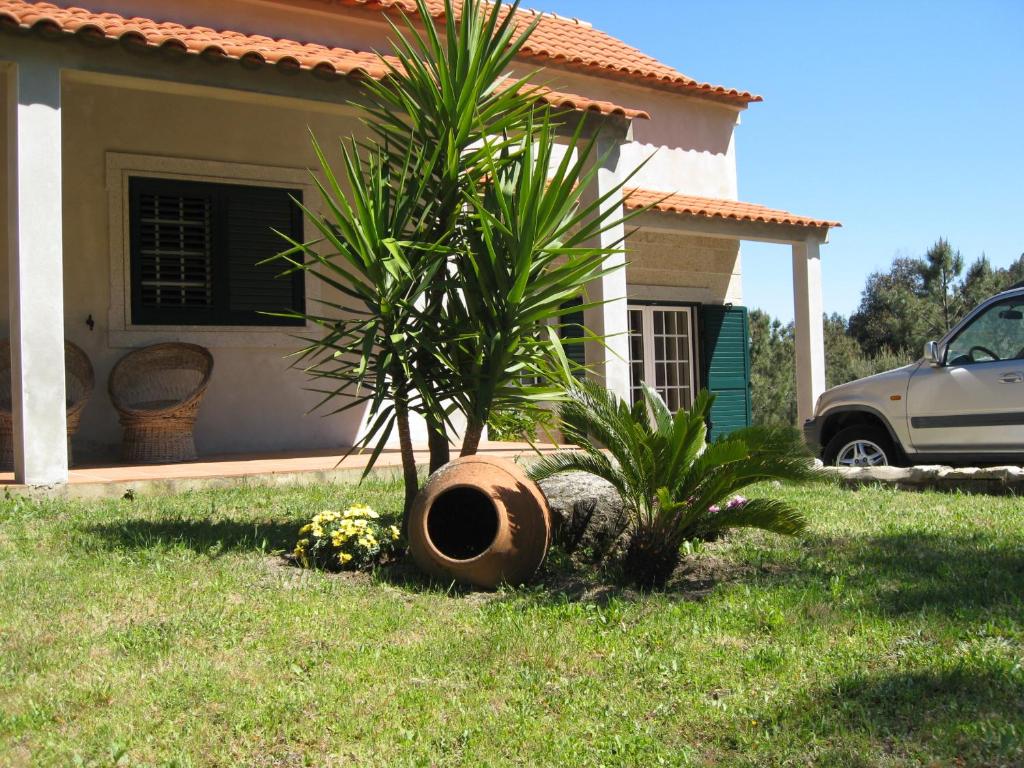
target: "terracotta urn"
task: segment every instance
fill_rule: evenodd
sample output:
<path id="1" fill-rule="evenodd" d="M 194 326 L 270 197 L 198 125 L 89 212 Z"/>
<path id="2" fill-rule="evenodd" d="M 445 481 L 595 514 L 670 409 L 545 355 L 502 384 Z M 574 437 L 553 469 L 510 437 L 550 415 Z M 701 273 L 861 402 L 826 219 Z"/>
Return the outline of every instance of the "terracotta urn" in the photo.
<path id="1" fill-rule="evenodd" d="M 451 580 L 491 590 L 501 584 L 519 585 L 525 582 L 536 572 L 546 556 L 551 537 L 550 512 L 543 493 L 518 465 L 506 460 L 481 456 L 459 458 L 439 469 L 431 476 L 415 501 L 409 520 L 409 549 L 416 563 L 425 572 L 438 579 Z"/>

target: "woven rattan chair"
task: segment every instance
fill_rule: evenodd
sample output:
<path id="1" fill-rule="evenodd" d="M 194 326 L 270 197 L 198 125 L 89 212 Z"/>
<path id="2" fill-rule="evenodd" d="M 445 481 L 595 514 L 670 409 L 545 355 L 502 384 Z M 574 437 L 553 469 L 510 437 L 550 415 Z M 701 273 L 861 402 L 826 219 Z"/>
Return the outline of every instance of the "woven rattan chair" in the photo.
<path id="1" fill-rule="evenodd" d="M 143 348 L 129 353 L 116 364 L 109 377 L 108 388 L 113 403 L 118 412 L 123 430 L 122 459 L 127 463 L 170 463 L 196 459 L 193 429 L 199 407 L 207 389 L 213 367 L 213 358 L 207 349 L 196 345 L 181 343 L 164 343 Z"/>
<path id="2" fill-rule="evenodd" d="M 94 371 L 88 356 L 81 348 L 75 344 L 65 341 L 65 379 L 68 462 L 72 464 L 72 453 L 71 438 L 77 432 L 82 412 L 94 389 Z M 9 470 L 14 467 L 11 358 L 10 342 L 5 338 L 0 344 L 0 469 Z"/>

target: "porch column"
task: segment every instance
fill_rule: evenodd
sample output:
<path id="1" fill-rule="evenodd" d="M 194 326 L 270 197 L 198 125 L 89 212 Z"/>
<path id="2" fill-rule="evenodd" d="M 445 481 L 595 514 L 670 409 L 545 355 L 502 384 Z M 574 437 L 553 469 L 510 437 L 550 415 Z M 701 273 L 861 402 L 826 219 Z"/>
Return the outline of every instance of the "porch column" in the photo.
<path id="1" fill-rule="evenodd" d="M 628 402 L 630 396 L 629 383 L 629 349 L 627 299 L 626 258 L 624 250 L 606 257 L 605 266 L 619 268 L 591 283 L 588 288 L 587 301 L 604 301 L 602 305 L 585 312 L 584 323 L 591 332 L 605 337 L 603 346 L 598 343 L 586 343 L 585 348 L 587 366 L 601 379 L 607 388 Z M 593 162 L 598 165 L 595 181 L 583 196 L 585 202 L 599 199 L 620 184 L 622 175 L 620 150 L 628 129 L 602 128 L 598 133 L 593 152 Z M 603 231 L 595 244 L 603 248 L 625 248 L 625 227 L 621 223 Z M 623 214 L 622 193 L 617 193 L 601 204 L 601 211 L 612 221 L 621 221 Z"/>
<path id="2" fill-rule="evenodd" d="M 797 401 L 798 411 L 798 428 L 812 416 L 817 399 L 825 389 L 825 364 L 823 306 L 821 283 L 820 243 L 815 239 L 792 244 L 795 333 Z"/>
<path id="3" fill-rule="evenodd" d="M 68 470 L 66 422 L 62 264 L 62 194 L 60 70 L 46 61 L 28 61 L 9 67 L 6 73 L 7 93 L 6 117 L 8 132 L 7 165 L 9 240 L 8 244 L 13 430 L 16 481 L 30 485 L 46 485 L 67 482 Z"/>

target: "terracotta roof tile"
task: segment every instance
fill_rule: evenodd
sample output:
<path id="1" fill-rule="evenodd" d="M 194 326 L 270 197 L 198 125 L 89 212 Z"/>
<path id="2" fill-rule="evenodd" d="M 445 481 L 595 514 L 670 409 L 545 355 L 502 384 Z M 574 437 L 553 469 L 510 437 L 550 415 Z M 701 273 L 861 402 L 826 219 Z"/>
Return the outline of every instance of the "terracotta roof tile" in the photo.
<path id="1" fill-rule="evenodd" d="M 762 101 L 763 97 L 748 92 L 695 80 L 652 57 L 583 21 L 535 11 L 520 9 L 521 13 L 530 21 L 539 16 L 539 23 L 523 50 L 524 55 L 553 64 L 680 91 L 740 106 Z M 339 0 L 342 5 L 359 6 L 385 10 L 394 9 L 413 14 L 416 10 L 415 0 Z M 444 13 L 444 0 L 427 0 L 428 9 L 437 16 Z"/>
<path id="2" fill-rule="evenodd" d="M 842 227 L 840 222 L 809 218 L 751 203 L 721 199 L 674 194 L 670 195 L 649 190 L 631 188 L 624 190 L 624 203 L 627 208 L 636 209 L 647 207 L 663 212 L 732 220 L 813 228 Z"/>
<path id="3" fill-rule="evenodd" d="M 0 0 L 0 25 L 7 24 L 26 29 L 49 29 L 65 33 L 130 41 L 150 47 L 177 47 L 189 53 L 271 64 L 286 67 L 325 71 L 342 75 L 359 75 L 379 79 L 385 77 L 388 71 L 375 53 L 339 48 L 198 26 L 191 26 L 139 17 L 127 18 L 114 13 L 98 13 L 79 8 L 26 0 Z M 602 114 L 649 119 L 648 113 L 580 95 L 537 86 L 534 90 L 540 99 L 559 108 L 598 112 Z"/>

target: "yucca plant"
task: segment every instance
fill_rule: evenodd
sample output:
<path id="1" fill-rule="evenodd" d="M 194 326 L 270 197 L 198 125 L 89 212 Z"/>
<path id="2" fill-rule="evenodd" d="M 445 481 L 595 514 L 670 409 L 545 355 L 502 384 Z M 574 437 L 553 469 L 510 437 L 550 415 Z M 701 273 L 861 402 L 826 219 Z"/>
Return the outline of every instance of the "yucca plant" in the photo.
<path id="1" fill-rule="evenodd" d="M 596 382 L 583 382 L 572 388 L 559 410 L 565 436 L 581 450 L 560 452 L 540 459 L 531 469 L 532 478 L 540 480 L 562 472 L 584 471 L 605 479 L 617 489 L 631 515 L 631 538 L 622 564 L 627 577 L 643 586 L 662 586 L 679 563 L 681 546 L 687 541 L 709 538 L 728 528 L 753 527 L 789 536 L 801 532 L 807 523 L 800 511 L 777 499 L 761 498 L 746 500 L 734 495 L 755 483 L 772 480 L 799 482 L 813 478 L 816 472 L 794 429 L 752 427 L 739 430 L 708 443 L 708 421 L 715 396 L 702 390 L 691 409 L 672 414 L 656 391 L 644 384 L 642 400 L 631 407 Z"/>
<path id="2" fill-rule="evenodd" d="M 620 250 L 617 242 L 605 248 L 597 244 L 602 230 L 623 223 L 601 211 L 607 199 L 621 188 L 610 189 L 601 198 L 585 202 L 580 199 L 598 169 L 591 161 L 594 143 L 581 140 L 579 131 L 568 139 L 568 149 L 556 160 L 556 128 L 546 116 L 536 126 L 530 121 L 522 138 L 505 146 L 484 164 L 488 175 L 466 191 L 465 248 L 453 255 L 453 291 L 445 302 L 445 327 L 453 331 L 434 349 L 444 366 L 451 397 L 468 420 L 461 455 L 475 454 L 483 428 L 493 410 L 529 411 L 559 398 L 563 392 L 565 358 L 554 330 L 567 302 L 584 298 L 587 285 L 622 265 L 605 266 L 609 257 Z M 575 309 L 580 312 L 595 305 L 583 301 Z"/>
<path id="3" fill-rule="evenodd" d="M 429 342 L 435 330 L 417 309 L 446 260 L 442 249 L 410 239 L 432 211 L 421 203 L 429 179 L 422 171 L 432 160 L 417 154 L 409 154 L 396 164 L 394 154 L 382 149 L 363 158 L 355 141 L 341 142 L 342 169 L 340 179 L 315 138 L 313 144 L 320 166 L 321 178 L 314 176 L 324 214 L 319 214 L 300 204 L 306 217 L 316 226 L 320 238 L 304 244 L 290 239 L 291 248 L 275 257 L 289 264 L 289 271 L 304 270 L 338 293 L 341 301 L 318 299 L 312 311 L 292 314 L 317 327 L 321 334 L 306 339 L 306 346 L 296 354 L 298 365 L 319 384 L 314 389 L 323 397 L 320 406 L 341 398 L 342 404 L 330 413 L 366 406 L 371 420 L 363 439 L 353 450 L 371 447 L 368 473 L 394 431 L 399 437 L 405 483 L 405 506 L 408 510 L 418 490 L 418 477 L 410 431 L 410 414 L 415 410 L 441 409 L 441 404 L 427 400 L 433 392 L 412 363 L 415 350 Z"/>
<path id="4" fill-rule="evenodd" d="M 422 171 L 428 179 L 430 215 L 422 220 L 422 228 L 411 237 L 428 244 L 445 240 L 450 252 L 464 250 L 465 194 L 489 172 L 506 136 L 518 141 L 527 128 L 538 101 L 526 79 L 510 78 L 509 73 L 521 49 L 539 21 L 518 12 L 519 0 L 508 4 L 478 0 L 446 0 L 442 17 L 436 21 L 425 0 L 416 0 L 417 13 L 400 25 L 391 24 L 392 59 L 380 58 L 391 76 L 364 83 L 370 100 L 362 105 L 372 140 L 391 149 L 399 158 L 415 153 L 434 158 Z M 421 412 L 429 427 L 431 472 L 449 459 L 449 406 L 447 410 L 430 408 Z M 424 314 L 438 322 L 450 292 L 446 272 L 438 272 L 423 299 Z M 445 383 L 443 367 L 430 344 L 422 346 L 414 363 L 428 385 Z M 440 390 L 432 399 L 441 401 Z"/>
<path id="5" fill-rule="evenodd" d="M 557 126 L 531 86 L 506 74 L 537 20 L 515 12 L 518 6 L 480 0 L 447 1 L 441 30 L 424 1 L 418 0 L 418 19 L 393 28 L 394 59 L 380 57 L 390 75 L 365 84 L 366 98 L 354 105 L 362 110 L 369 135 L 343 142 L 341 182 L 314 138 L 322 212 L 303 209 L 320 234 L 316 242 L 296 243 L 279 256 L 291 270 L 305 270 L 344 298 L 298 316 L 323 330 L 300 351 L 300 365 L 321 384 L 322 405 L 340 398 L 338 410 L 366 406 L 368 424 L 359 448 L 371 449 L 367 472 L 395 431 L 401 443 L 408 510 L 419 486 L 408 427 L 411 413 L 427 421 L 432 471 L 448 460 L 452 415 L 459 411 L 469 423 L 462 454 L 475 453 L 483 426 L 494 408 L 525 408 L 558 394 L 545 380 L 562 378 L 568 365 L 554 330 L 564 302 L 581 297 L 587 282 L 604 274 L 603 261 L 615 248 L 594 246 L 615 208 L 600 201 L 580 203 L 582 191 L 594 180 L 593 141 L 582 141 L 583 125 L 568 140 L 561 160 L 554 162 Z"/>

